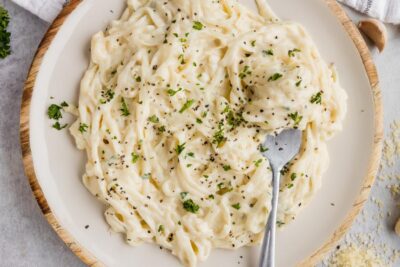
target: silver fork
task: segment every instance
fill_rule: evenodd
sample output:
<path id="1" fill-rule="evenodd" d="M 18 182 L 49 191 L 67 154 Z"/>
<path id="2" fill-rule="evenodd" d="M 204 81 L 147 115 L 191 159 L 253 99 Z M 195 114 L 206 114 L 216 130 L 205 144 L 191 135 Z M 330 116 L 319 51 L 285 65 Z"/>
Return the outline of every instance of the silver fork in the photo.
<path id="1" fill-rule="evenodd" d="M 264 236 L 261 252 L 259 267 L 275 267 L 275 244 L 276 222 L 278 203 L 278 199 L 280 187 L 280 173 L 283 167 L 298 154 L 300 148 L 302 136 L 302 131 L 295 129 L 288 129 L 275 136 L 270 135 L 266 137 L 266 139 L 262 145 L 263 146 L 262 153 L 264 157 L 268 159 L 271 167 L 273 176 L 272 179 L 273 184 L 272 201 L 272 208 L 270 212 Z"/>

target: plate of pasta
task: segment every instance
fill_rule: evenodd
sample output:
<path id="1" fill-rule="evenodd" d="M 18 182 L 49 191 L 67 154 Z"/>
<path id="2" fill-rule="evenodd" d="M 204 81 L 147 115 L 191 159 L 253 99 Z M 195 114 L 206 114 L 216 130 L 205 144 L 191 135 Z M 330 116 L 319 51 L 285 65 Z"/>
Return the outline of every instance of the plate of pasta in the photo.
<path id="1" fill-rule="evenodd" d="M 282 169 L 278 215 L 277 266 L 314 266 L 347 230 L 367 198 L 379 164 L 382 133 L 382 114 L 377 76 L 367 48 L 358 31 L 335 1 L 191 0 L 73 0 L 66 6 L 45 37 L 34 60 L 25 88 L 21 113 L 21 141 L 25 168 L 33 191 L 48 221 L 74 253 L 89 265 L 110 266 L 257 266 L 259 249 L 271 205 L 271 170 L 268 161 L 260 154 L 269 149 L 260 145 L 266 136 L 290 128 L 300 129 L 303 135 L 300 153 Z"/>

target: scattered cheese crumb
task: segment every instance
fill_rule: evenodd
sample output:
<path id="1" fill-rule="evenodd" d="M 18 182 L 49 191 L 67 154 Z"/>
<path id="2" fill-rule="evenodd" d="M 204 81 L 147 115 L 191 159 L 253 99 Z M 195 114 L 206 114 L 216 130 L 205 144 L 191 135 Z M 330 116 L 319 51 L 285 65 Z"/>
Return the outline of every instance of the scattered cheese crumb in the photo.
<path id="1" fill-rule="evenodd" d="M 383 156 L 383 163 L 390 167 L 394 166 L 396 156 L 400 154 L 400 121 L 394 121 L 391 125 L 391 132 L 389 136 L 385 141 L 384 143 Z"/>
<path id="2" fill-rule="evenodd" d="M 375 252 L 370 249 L 362 247 L 358 247 L 352 244 L 340 250 L 333 256 L 328 264 L 329 267 L 361 267 L 359 266 L 368 267 L 380 267 L 389 266 L 382 261 Z"/>

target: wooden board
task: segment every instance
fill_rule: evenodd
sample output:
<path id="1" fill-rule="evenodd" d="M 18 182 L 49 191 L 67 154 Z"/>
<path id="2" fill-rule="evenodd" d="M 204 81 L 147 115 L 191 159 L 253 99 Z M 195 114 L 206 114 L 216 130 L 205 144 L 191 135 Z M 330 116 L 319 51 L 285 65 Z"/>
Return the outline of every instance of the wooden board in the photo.
<path id="1" fill-rule="evenodd" d="M 299 264 L 299 266 L 313 266 L 323 259 L 324 255 L 336 244 L 349 228 L 367 200 L 379 166 L 381 155 L 383 136 L 383 117 L 380 88 L 376 69 L 367 46 L 359 31 L 340 6 L 335 0 L 325 0 L 329 7 L 341 23 L 353 41 L 362 59 L 372 89 L 375 113 L 375 128 L 373 152 L 370 158 L 369 167 L 361 189 L 358 196 L 351 209 L 342 223 L 325 243 L 309 257 Z M 21 145 L 25 170 L 27 176 L 32 190 L 37 201 L 44 215 L 49 223 L 69 248 L 85 263 L 89 266 L 105 266 L 92 255 L 82 246 L 64 229 L 61 226 L 52 212 L 36 177 L 34 170 L 30 145 L 30 131 L 29 127 L 30 109 L 30 105 L 36 79 L 39 70 L 44 56 L 54 38 L 66 19 L 75 9 L 80 4 L 82 0 L 71 0 L 69 4 L 65 6 L 61 13 L 53 23 L 44 37 L 35 56 L 25 84 L 21 106 L 20 131 Z"/>

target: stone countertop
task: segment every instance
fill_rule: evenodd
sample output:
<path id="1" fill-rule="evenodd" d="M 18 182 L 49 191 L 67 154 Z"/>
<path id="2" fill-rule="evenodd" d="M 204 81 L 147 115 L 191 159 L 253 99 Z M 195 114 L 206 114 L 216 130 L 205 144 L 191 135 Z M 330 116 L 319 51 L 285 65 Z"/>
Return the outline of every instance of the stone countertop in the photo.
<path id="1" fill-rule="evenodd" d="M 20 106 L 24 81 L 28 71 L 35 52 L 43 36 L 49 25 L 8 0 L 0 0 L 0 4 L 8 10 L 12 19 L 9 28 L 12 33 L 12 55 L 4 60 L 0 60 L 0 160 L 0 235 L 0 266 L 42 266 L 85 266 L 66 246 L 58 237 L 44 218 L 32 194 L 24 173 L 20 149 L 19 134 L 19 122 Z M 366 205 L 362 215 L 357 220 L 345 240 L 359 239 L 360 234 L 375 232 L 367 238 L 376 244 L 385 244 L 390 249 L 400 250 L 400 239 L 393 232 L 394 223 L 400 215 L 398 200 L 392 197 L 387 187 L 394 184 L 399 184 L 399 180 L 392 180 L 382 174 L 373 188 L 370 200 Z M 384 53 L 380 54 L 373 47 L 372 52 L 379 71 L 384 105 L 386 134 L 390 132 L 390 125 L 395 119 L 400 120 L 400 26 L 388 26 L 389 34 L 389 41 Z M 382 169 L 381 173 L 400 174 L 400 162 L 398 157 L 394 167 Z M 361 16 L 350 9 L 345 9 L 356 22 Z M 390 261 L 390 253 L 380 253 L 385 260 Z"/>

